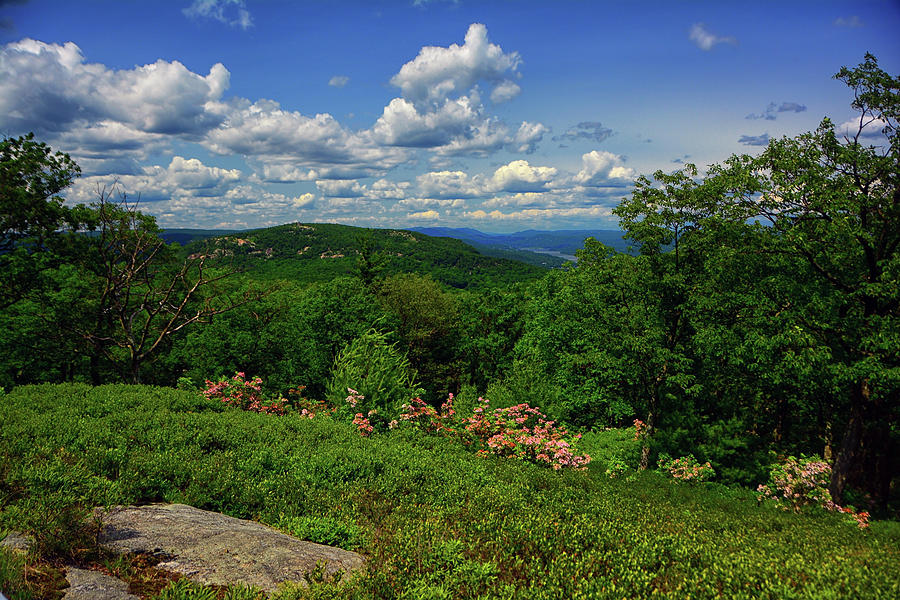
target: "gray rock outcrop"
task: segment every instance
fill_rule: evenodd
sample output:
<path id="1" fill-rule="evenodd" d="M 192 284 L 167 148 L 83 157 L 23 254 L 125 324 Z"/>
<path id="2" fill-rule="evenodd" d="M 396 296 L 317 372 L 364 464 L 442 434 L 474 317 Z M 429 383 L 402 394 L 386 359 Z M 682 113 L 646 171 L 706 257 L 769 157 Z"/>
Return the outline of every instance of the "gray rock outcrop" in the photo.
<path id="1" fill-rule="evenodd" d="M 245 584 L 271 593 L 282 581 L 304 581 L 304 575 L 314 570 L 319 561 L 325 561 L 327 575 L 342 570 L 348 573 L 363 566 L 365 558 L 354 552 L 297 539 L 261 524 L 178 504 L 155 504 L 143 506 L 117 507 L 108 512 L 100 513 L 103 523 L 99 543 L 117 553 L 146 553 L 164 557 L 158 568 L 180 573 L 198 583 L 220 585 Z"/>
<path id="2" fill-rule="evenodd" d="M 62 600 L 140 600 L 138 596 L 129 593 L 127 584 L 123 581 L 103 573 L 68 566 L 66 573 L 66 578 L 69 583 Z"/>
<path id="3" fill-rule="evenodd" d="M 34 540 L 32 537 L 24 535 L 14 531 L 12 531 L 0 540 L 0 545 L 9 549 L 25 553 L 33 546 Z"/>

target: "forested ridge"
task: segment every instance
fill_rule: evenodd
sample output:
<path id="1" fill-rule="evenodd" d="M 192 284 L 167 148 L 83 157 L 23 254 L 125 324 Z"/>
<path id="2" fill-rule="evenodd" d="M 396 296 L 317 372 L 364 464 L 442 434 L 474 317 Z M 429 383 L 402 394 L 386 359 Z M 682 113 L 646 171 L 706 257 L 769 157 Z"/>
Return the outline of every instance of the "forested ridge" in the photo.
<path id="1" fill-rule="evenodd" d="M 508 259 L 543 268 L 558 268 L 570 260 L 532 250 L 524 250 L 525 245 L 520 244 L 512 245 L 504 243 L 506 235 L 493 243 L 483 243 L 468 238 L 464 233 L 471 230 L 448 230 L 432 231 L 427 228 L 412 228 L 407 231 L 422 233 L 430 237 L 454 238 L 473 248 L 485 257 Z M 161 237 L 168 242 L 177 242 L 184 246 L 200 240 L 220 237 L 231 234 L 241 234 L 247 232 L 221 230 L 168 229 L 162 231 Z M 335 251 L 347 255 L 356 255 L 359 251 L 359 237 L 377 235 L 377 230 L 369 230 L 367 234 L 360 227 L 354 234 L 341 236 L 342 240 L 334 244 L 339 248 Z M 574 254 L 575 250 L 582 247 L 584 239 L 590 236 L 590 232 L 573 232 L 566 234 L 567 246 L 572 246 L 570 252 Z M 454 246 L 443 246 L 443 251 L 470 253 L 470 248 Z M 509 278 L 514 278 L 519 265 L 508 265 L 504 263 L 492 263 L 498 265 L 509 266 L 513 272 L 505 275 Z M 400 240 L 396 235 L 386 239 L 389 245 Z M 319 230 L 320 234 L 328 235 L 337 232 L 333 230 Z M 621 232 L 606 232 L 615 235 L 624 244 Z M 297 223 L 301 225 L 332 225 L 323 223 Z M 478 282 L 463 281 L 468 287 Z M 543 250 L 541 244 L 533 244 L 532 247 Z M 495 237 L 482 234 L 478 237 Z M 539 271 L 534 271 L 536 278 Z"/>
<path id="2" fill-rule="evenodd" d="M 777 469 L 792 464 L 827 475 L 819 505 L 895 520 L 900 509 L 900 221 L 900 79 L 885 73 L 868 54 L 862 64 L 835 75 L 849 86 L 859 127 L 843 133 L 826 117 L 815 132 L 771 141 L 758 156 L 737 155 L 702 172 L 695 166 L 641 177 L 614 211 L 635 254 L 620 252 L 587 238 L 575 264 L 553 271 L 485 256 L 457 240 L 398 230 L 366 230 L 339 225 L 298 223 L 193 241 L 184 247 L 164 244 L 154 220 L 112 186 L 91 206 L 68 207 L 59 196 L 79 173 L 74 161 L 29 136 L 3 139 L 0 250 L 0 385 L 10 391 L 31 383 L 136 383 L 177 387 L 259 412 L 331 415 L 367 436 L 394 436 L 398 421 L 425 423 L 424 430 L 474 444 L 484 454 L 512 455 L 532 462 L 584 468 L 576 453 L 556 462 L 541 451 L 498 450 L 496 437 L 477 441 L 477 432 L 526 422 L 566 449 L 582 434 L 589 445 L 628 427 L 621 450 L 604 456 L 603 473 L 614 477 L 658 467 L 678 479 L 708 479 L 736 489 L 778 484 Z"/>
<path id="3" fill-rule="evenodd" d="M 375 261 L 372 265 L 382 275 L 416 272 L 429 275 L 448 288 L 471 289 L 501 287 L 516 282 L 539 278 L 543 273 L 543 268 L 506 259 L 485 256 L 458 239 L 433 237 L 411 231 L 392 229 L 369 229 L 329 223 L 295 223 L 280 226 L 197 240 L 186 245 L 189 254 L 212 253 L 221 258 L 227 257 L 236 266 L 251 273 L 251 277 L 300 281 L 328 280 L 341 275 L 353 275 L 360 261 Z"/>

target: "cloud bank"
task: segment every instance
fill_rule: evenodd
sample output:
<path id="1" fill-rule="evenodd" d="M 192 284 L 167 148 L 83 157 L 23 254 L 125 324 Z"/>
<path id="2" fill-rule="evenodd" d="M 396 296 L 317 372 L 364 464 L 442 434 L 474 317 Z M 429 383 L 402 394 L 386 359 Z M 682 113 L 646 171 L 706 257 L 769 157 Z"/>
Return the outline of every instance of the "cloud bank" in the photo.
<path id="1" fill-rule="evenodd" d="M 368 128 L 352 129 L 328 113 L 308 114 L 286 108 L 273 99 L 230 96 L 231 72 L 218 62 L 205 73 L 194 72 L 178 61 L 162 60 L 121 70 L 90 62 L 75 43 L 56 44 L 26 39 L 0 47 L 0 127 L 14 136 L 31 130 L 52 146 L 69 152 L 83 168 L 83 175 L 67 194 L 71 202 L 94 202 L 98 189 L 115 184 L 119 190 L 139 199 L 163 226 L 235 227 L 272 225 L 301 219 L 377 225 L 473 218 L 536 223 L 553 216 L 573 219 L 606 215 L 635 175 L 622 156 L 592 149 L 582 155 L 580 168 L 570 171 L 521 157 L 533 154 L 551 129 L 536 121 L 509 122 L 494 113 L 494 106 L 513 101 L 520 93 L 522 56 L 491 41 L 484 24 L 470 24 L 461 44 L 423 47 L 388 80 L 400 94 L 388 102 Z M 242 1 L 197 1 L 184 11 L 187 15 L 246 29 L 253 24 Z M 614 134 L 598 121 L 584 121 L 553 139 L 598 144 Z M 513 155 L 480 170 L 451 167 L 455 161 L 491 157 L 502 151 Z M 403 176 L 403 167 L 412 167 L 431 162 L 431 170 Z M 346 86 L 350 77 L 335 74 L 328 82 L 333 87 Z"/>

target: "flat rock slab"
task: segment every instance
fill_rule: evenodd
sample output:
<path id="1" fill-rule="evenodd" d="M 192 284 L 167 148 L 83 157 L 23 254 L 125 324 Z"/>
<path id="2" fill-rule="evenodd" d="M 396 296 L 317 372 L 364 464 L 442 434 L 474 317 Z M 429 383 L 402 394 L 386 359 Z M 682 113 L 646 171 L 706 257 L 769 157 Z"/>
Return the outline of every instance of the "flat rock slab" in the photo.
<path id="1" fill-rule="evenodd" d="M 348 573 L 363 566 L 365 559 L 358 553 L 297 539 L 256 522 L 244 520 L 179 504 L 154 504 L 143 506 L 117 507 L 102 515 L 101 544 L 114 552 L 162 555 L 164 559 L 159 568 L 179 573 L 199 583 L 225 586 L 237 584 L 250 585 L 270 593 L 283 581 L 304 581 L 304 575 L 314 570 L 318 561 L 325 561 L 328 575 L 340 570 Z"/>
<path id="2" fill-rule="evenodd" d="M 129 593 L 127 584 L 123 581 L 103 573 L 72 567 L 67 567 L 66 576 L 69 586 L 64 595 L 62 600 L 141 600 L 138 596 Z"/>
<path id="3" fill-rule="evenodd" d="M 33 538 L 21 534 L 13 531 L 8 533 L 3 539 L 0 539 L 0 546 L 6 547 L 10 549 L 22 552 L 26 552 L 30 549 L 34 542 Z"/>

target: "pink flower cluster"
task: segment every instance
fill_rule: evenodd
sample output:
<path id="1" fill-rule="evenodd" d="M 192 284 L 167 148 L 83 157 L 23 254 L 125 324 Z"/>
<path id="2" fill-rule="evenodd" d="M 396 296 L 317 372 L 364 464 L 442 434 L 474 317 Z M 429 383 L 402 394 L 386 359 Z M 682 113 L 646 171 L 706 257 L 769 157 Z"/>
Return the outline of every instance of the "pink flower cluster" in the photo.
<path id="1" fill-rule="evenodd" d="M 816 458 L 809 458 L 803 457 L 799 460 L 792 456 L 786 459 L 783 463 L 773 466 L 770 473 L 770 481 L 768 485 L 761 485 L 756 489 L 760 494 L 760 499 L 767 498 L 775 499 L 787 509 L 791 508 L 797 512 L 804 505 L 820 505 L 825 506 L 829 503 L 833 504 L 831 496 L 827 488 L 832 469 L 829 464 Z"/>
<path id="2" fill-rule="evenodd" d="M 453 406 L 454 397 L 451 393 L 439 412 L 418 397 L 412 399 L 409 404 L 402 405 L 403 411 L 398 420 L 415 424 L 420 428 L 431 433 L 438 432 L 453 433 L 452 420 L 456 412 Z"/>
<path id="3" fill-rule="evenodd" d="M 295 409 L 299 410 L 299 417 L 304 418 L 312 419 L 320 412 L 333 412 L 333 409 L 329 409 L 326 403 L 322 401 L 315 401 L 308 399 L 303 396 L 303 392 L 307 386 L 297 386 L 297 387 L 289 389 L 288 394 L 295 397 L 292 402 Z"/>
<path id="4" fill-rule="evenodd" d="M 368 418 L 361 413 L 356 413 L 352 423 L 357 426 L 357 429 L 361 436 L 366 437 L 370 435 L 374 431 L 374 427 L 371 424 Z M 374 411 L 370 411 L 368 416 L 372 416 Z"/>
<path id="5" fill-rule="evenodd" d="M 479 406 L 475 407 L 472 416 L 457 420 L 452 393 L 439 412 L 418 398 L 403 407 L 405 411 L 400 417 L 402 421 L 411 422 L 428 432 L 439 432 L 458 436 L 466 445 L 476 446 L 478 455 L 493 454 L 548 465 L 557 470 L 564 468 L 585 469 L 590 460 L 589 455 L 580 455 L 575 452 L 574 444 L 581 436 L 570 436 L 567 430 L 558 426 L 536 408 L 531 407 L 526 403 L 491 411 L 487 400 L 479 397 Z"/>
<path id="6" fill-rule="evenodd" d="M 237 372 L 231 378 L 216 382 L 205 381 L 207 387 L 203 392 L 204 396 L 211 399 L 218 399 L 225 404 L 246 410 L 263 413 L 283 415 L 285 411 L 285 405 L 287 401 L 283 398 L 264 400 L 261 389 L 262 379 L 257 376 L 248 381 L 243 372 Z"/>
<path id="7" fill-rule="evenodd" d="M 355 413 L 352 423 L 357 426 L 357 430 L 361 436 L 367 437 L 374 432 L 374 427 L 369 418 L 376 414 L 377 411 L 371 410 L 366 417 L 362 412 Z M 348 395 L 345 399 L 346 403 L 352 408 L 356 408 L 358 404 L 364 400 L 365 396 L 356 390 L 348 387 L 347 389 Z"/>
<path id="8" fill-rule="evenodd" d="M 643 439 L 649 436 L 649 428 L 641 419 L 636 419 L 632 422 L 635 428 L 635 435 L 634 440 L 638 440 Z"/>
<path id="9" fill-rule="evenodd" d="M 870 513 L 867 511 L 856 512 L 852 507 L 841 507 L 830 500 L 825 503 L 824 507 L 828 510 L 835 512 L 839 512 L 847 515 L 854 520 L 860 529 L 867 529 L 869 526 Z"/>
<path id="10" fill-rule="evenodd" d="M 358 392 L 358 391 L 348 387 L 347 389 L 348 395 L 345 400 L 349 404 L 351 408 L 355 408 L 359 402 L 366 397 Z"/>
<path id="11" fill-rule="evenodd" d="M 710 463 L 700 464 L 693 455 L 689 455 L 674 459 L 661 458 L 657 466 L 666 471 L 675 479 L 679 481 L 698 482 L 705 481 L 715 476 L 715 472 Z"/>
<path id="12" fill-rule="evenodd" d="M 828 488 L 832 468 L 828 463 L 816 457 L 801 456 L 800 460 L 790 455 L 784 461 L 771 467 L 769 484 L 758 485 L 759 500 L 770 499 L 775 500 L 786 510 L 799 511 L 803 506 L 818 505 L 830 511 L 843 513 L 851 516 L 860 528 L 868 528 L 870 514 L 865 511 L 857 513 L 852 507 L 842 507 L 834 502 Z"/>

